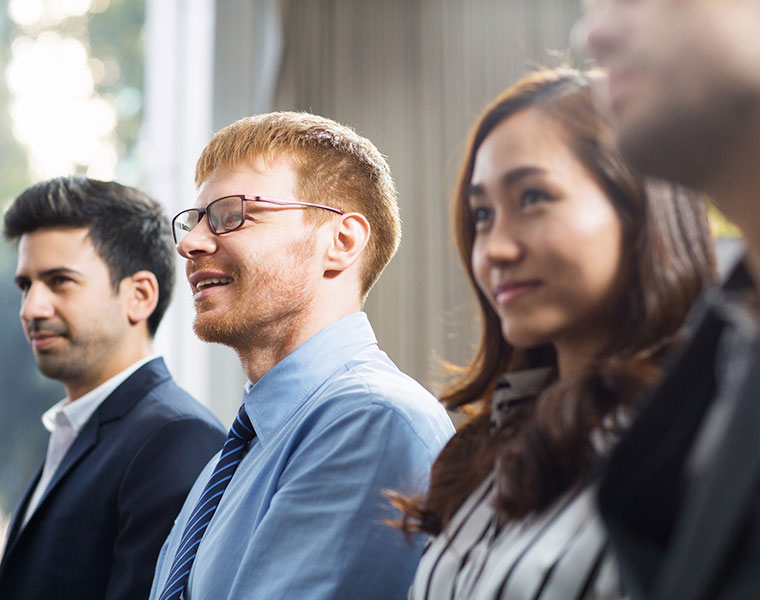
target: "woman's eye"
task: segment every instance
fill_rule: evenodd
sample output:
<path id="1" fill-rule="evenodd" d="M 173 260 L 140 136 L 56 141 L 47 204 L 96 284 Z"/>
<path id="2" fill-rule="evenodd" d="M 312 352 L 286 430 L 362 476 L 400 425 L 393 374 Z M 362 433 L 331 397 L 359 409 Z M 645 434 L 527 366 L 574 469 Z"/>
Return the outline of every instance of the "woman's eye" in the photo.
<path id="1" fill-rule="evenodd" d="M 476 226 L 489 222 L 492 218 L 492 210 L 489 208 L 480 206 L 482 207 L 473 207 L 471 210 L 471 217 L 472 223 Z"/>
<path id="2" fill-rule="evenodd" d="M 538 189 L 527 189 L 520 194 L 520 207 L 526 207 L 544 201 L 551 199 L 550 195 L 543 191 Z"/>

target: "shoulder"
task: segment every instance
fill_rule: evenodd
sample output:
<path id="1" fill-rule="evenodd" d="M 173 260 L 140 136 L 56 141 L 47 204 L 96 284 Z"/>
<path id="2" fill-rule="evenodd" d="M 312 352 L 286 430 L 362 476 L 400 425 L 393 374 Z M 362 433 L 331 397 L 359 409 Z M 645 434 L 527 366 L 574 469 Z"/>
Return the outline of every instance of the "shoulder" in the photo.
<path id="1" fill-rule="evenodd" d="M 204 422 L 222 428 L 218 420 L 209 409 L 202 405 L 186 391 L 177 385 L 173 378 L 166 371 L 166 376 L 155 380 L 152 385 L 141 387 L 138 393 L 143 395 L 138 400 L 130 414 L 132 418 L 144 420 L 153 420 L 164 422 L 183 420 L 191 420 Z M 130 379 L 140 377 L 139 371 L 125 382 L 125 386 L 129 389 Z"/>
<path id="2" fill-rule="evenodd" d="M 222 446 L 227 434 L 217 418 L 169 378 L 147 392 L 116 426 L 118 430 L 113 431 L 114 446 L 118 445 L 116 438 L 121 437 L 121 452 L 130 457 L 127 472 L 144 479 L 146 472 L 163 473 L 167 487 L 170 480 L 190 484 L 208 461 Z M 155 460 L 158 456 L 162 457 L 161 461 Z"/>
<path id="3" fill-rule="evenodd" d="M 374 348 L 359 354 L 345 364 L 316 391 L 310 409 L 331 419 L 342 418 L 347 422 L 371 421 L 376 429 L 387 427 L 401 428 L 437 452 L 454 431 L 450 420 L 443 406 L 419 383 L 401 371 L 383 352 Z"/>
<path id="4" fill-rule="evenodd" d="M 118 418 L 112 418 L 115 413 L 112 406 L 101 412 L 101 426 L 107 428 L 107 432 L 111 435 L 133 440 L 134 444 L 139 445 L 159 434 L 169 442 L 178 438 L 190 439 L 197 436 L 199 443 L 223 441 L 225 433 L 221 423 L 212 413 L 176 384 L 170 376 L 157 378 L 148 385 L 133 385 L 140 376 L 138 372 L 125 381 L 123 385 L 114 392 L 107 401 L 125 406 L 125 412 Z"/>

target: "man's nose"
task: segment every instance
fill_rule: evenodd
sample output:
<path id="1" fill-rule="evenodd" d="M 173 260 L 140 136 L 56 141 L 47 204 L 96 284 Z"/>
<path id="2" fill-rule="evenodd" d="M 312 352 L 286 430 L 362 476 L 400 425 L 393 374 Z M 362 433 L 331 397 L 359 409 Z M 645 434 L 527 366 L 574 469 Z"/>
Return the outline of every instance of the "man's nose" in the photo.
<path id="1" fill-rule="evenodd" d="M 24 295 L 22 299 L 20 310 L 20 317 L 26 324 L 36 319 L 48 319 L 54 316 L 55 310 L 50 291 L 41 283 L 32 283 Z"/>
<path id="2" fill-rule="evenodd" d="M 621 24 L 617 14 L 617 8 L 608 0 L 600 1 L 594 3 L 580 22 L 576 33 L 577 41 L 582 53 L 597 60 L 603 66 L 617 48 L 622 34 Z"/>
<path id="3" fill-rule="evenodd" d="M 188 231 L 179 242 L 176 247 L 179 254 L 186 259 L 191 259 L 206 254 L 212 254 L 216 251 L 217 245 L 217 236 L 210 231 L 206 218 L 202 218 L 189 232 Z"/>

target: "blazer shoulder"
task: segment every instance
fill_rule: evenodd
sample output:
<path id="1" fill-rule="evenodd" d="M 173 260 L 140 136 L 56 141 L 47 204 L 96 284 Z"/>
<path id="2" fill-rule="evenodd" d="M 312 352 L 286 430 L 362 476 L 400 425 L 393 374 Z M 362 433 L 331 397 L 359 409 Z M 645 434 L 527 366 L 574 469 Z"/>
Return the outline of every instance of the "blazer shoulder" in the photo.
<path id="1" fill-rule="evenodd" d="M 138 437 L 146 437 L 156 430 L 172 422 L 186 421 L 192 428 L 225 434 L 225 430 L 213 413 L 176 384 L 160 358 L 141 367 L 116 389 L 101 407 L 99 418 L 101 427 L 108 426 L 112 421 L 117 428 L 130 432 Z"/>

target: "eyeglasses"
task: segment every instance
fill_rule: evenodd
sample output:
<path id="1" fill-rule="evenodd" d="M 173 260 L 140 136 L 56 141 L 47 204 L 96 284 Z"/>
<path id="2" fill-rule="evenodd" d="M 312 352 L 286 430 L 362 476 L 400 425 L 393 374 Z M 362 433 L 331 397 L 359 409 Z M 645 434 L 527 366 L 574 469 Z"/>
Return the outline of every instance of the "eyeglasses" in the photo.
<path id="1" fill-rule="evenodd" d="M 243 195 L 230 195 L 211 201 L 205 208 L 194 208 L 183 210 L 172 219 L 172 232 L 175 244 L 179 243 L 202 219 L 205 214 L 209 228 L 213 234 L 220 235 L 234 231 L 242 227 L 245 220 L 245 202 L 252 202 L 284 206 L 294 206 L 318 208 L 323 209 L 342 215 L 345 213 L 339 209 L 322 205 L 291 200 L 284 200 L 265 198 L 258 196 L 250 197 Z"/>

